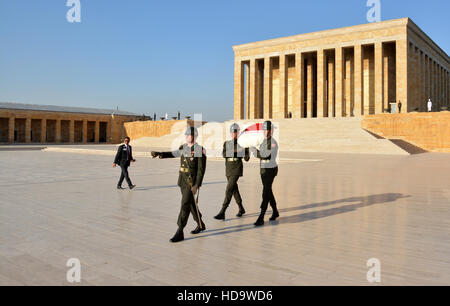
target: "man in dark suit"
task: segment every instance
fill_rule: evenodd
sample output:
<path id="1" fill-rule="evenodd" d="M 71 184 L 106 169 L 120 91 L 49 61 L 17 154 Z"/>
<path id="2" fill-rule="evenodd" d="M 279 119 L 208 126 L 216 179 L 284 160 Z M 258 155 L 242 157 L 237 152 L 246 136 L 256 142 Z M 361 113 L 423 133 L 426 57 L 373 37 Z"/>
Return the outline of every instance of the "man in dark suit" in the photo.
<path id="1" fill-rule="evenodd" d="M 239 178 L 243 176 L 243 165 L 242 158 L 248 163 L 250 157 L 248 148 L 242 148 L 237 141 L 240 128 L 238 124 L 235 123 L 230 126 L 230 132 L 232 140 L 225 142 L 223 146 L 223 156 L 225 159 L 226 175 L 228 183 L 226 188 L 225 197 L 221 210 L 214 218 L 220 220 L 225 220 L 225 213 L 230 203 L 233 195 L 239 208 L 239 213 L 235 216 L 240 217 L 246 213 L 242 203 L 242 199 L 239 191 L 238 184 Z"/>
<path id="2" fill-rule="evenodd" d="M 180 188 L 182 196 L 181 203 L 181 207 L 177 223 L 178 229 L 174 236 L 169 240 L 173 243 L 184 240 L 184 234 L 183 230 L 187 223 L 190 214 L 192 214 L 194 219 L 198 225 L 191 233 L 198 234 L 205 230 L 206 226 L 202 220 L 202 215 L 199 210 L 198 206 L 194 197 L 198 194 L 198 191 L 202 184 L 206 169 L 206 163 L 207 159 L 205 149 L 196 142 L 198 134 L 197 128 L 189 126 L 185 133 L 186 143 L 180 146 L 178 150 L 171 152 L 159 152 L 151 151 L 152 158 L 158 157 L 162 159 L 171 158 L 180 158 L 180 167 L 178 179 L 178 185 Z"/>
<path id="3" fill-rule="evenodd" d="M 121 186 L 124 179 L 127 181 L 130 190 L 136 187 L 132 183 L 129 177 L 128 170 L 129 165 L 130 167 L 130 162 L 136 162 L 132 155 L 132 147 L 129 145 L 130 139 L 129 137 L 125 137 L 123 144 L 118 147 L 117 153 L 114 160 L 113 167 L 116 167 L 118 164 L 121 168 L 121 175 L 119 181 L 117 185 L 117 189 L 125 189 Z"/>

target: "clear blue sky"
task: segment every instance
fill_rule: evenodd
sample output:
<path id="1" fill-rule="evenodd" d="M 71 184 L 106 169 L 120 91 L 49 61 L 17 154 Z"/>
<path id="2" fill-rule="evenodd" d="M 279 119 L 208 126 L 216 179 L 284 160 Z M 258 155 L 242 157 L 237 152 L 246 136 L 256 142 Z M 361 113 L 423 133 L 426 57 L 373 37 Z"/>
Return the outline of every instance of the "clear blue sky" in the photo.
<path id="1" fill-rule="evenodd" d="M 311 1 L 221 0 L 163 1 L 139 0 L 81 0 L 81 23 L 67 23 L 66 18 L 66 0 L 0 0 L 0 101 L 108 108 L 116 108 L 141 113 L 161 115 L 166 112 L 173 116 L 179 109 L 183 114 L 202 113 L 206 121 L 232 119 L 233 111 L 233 45 L 286 36 L 366 23 L 366 0 L 321 0 Z M 446 53 L 450 51 L 449 22 L 450 0 L 382 0 L 382 20 L 409 17 L 431 37 Z"/>

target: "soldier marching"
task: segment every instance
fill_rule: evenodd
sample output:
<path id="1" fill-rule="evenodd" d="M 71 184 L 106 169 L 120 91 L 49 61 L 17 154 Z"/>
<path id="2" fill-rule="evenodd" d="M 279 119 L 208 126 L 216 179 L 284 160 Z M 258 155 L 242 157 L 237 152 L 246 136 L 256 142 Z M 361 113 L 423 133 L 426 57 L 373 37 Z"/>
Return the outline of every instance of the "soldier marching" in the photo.
<path id="1" fill-rule="evenodd" d="M 181 206 L 177 222 L 178 228 L 175 235 L 169 240 L 174 243 L 184 240 L 184 229 L 191 213 L 198 226 L 190 233 L 196 235 L 206 230 L 198 204 L 198 195 L 205 174 L 207 157 L 205 149 L 196 142 L 198 135 L 197 128 L 189 126 L 184 134 L 186 142 L 175 151 L 170 152 L 151 152 L 152 157 L 161 159 L 172 158 L 180 158 L 180 167 L 178 181 L 181 193 Z M 278 173 L 277 157 L 278 153 L 278 143 L 273 137 L 273 122 L 267 121 L 263 123 L 264 140 L 258 148 L 251 147 L 254 156 L 260 160 L 260 175 L 263 186 L 261 209 L 260 214 L 254 225 L 261 227 L 264 223 L 264 216 L 270 203 L 272 210 L 270 221 L 274 221 L 280 216 L 272 189 L 273 182 Z M 220 220 L 225 220 L 225 214 L 233 196 L 239 208 L 237 217 L 241 217 L 246 213 L 239 190 L 238 183 L 239 178 L 243 176 L 243 160 L 248 162 L 250 158 L 250 149 L 241 147 L 238 142 L 240 129 L 238 124 L 234 123 L 230 128 L 231 140 L 224 142 L 222 155 L 225 159 L 225 172 L 227 179 L 227 186 L 225 192 L 225 197 L 220 211 L 214 218 Z"/>
<path id="2" fill-rule="evenodd" d="M 277 157 L 278 153 L 278 142 L 272 137 L 273 133 L 273 126 L 271 121 L 267 121 L 263 123 L 264 138 L 263 142 L 256 151 L 256 157 L 260 159 L 260 174 L 263 187 L 262 202 L 260 207 L 261 211 L 257 221 L 253 224 L 256 226 L 262 226 L 264 223 L 264 217 L 269 203 L 273 212 L 270 221 L 275 221 L 279 216 L 279 212 L 277 208 L 277 204 L 272 189 L 273 182 L 278 173 Z"/>
<path id="3" fill-rule="evenodd" d="M 225 163 L 227 182 L 225 197 L 221 210 L 214 218 L 220 220 L 225 220 L 225 213 L 230 203 L 233 196 L 238 206 L 239 210 L 237 217 L 242 217 L 246 212 L 243 206 L 241 197 L 238 186 L 238 179 L 243 176 L 243 165 L 242 158 L 248 163 L 250 157 L 248 148 L 242 148 L 237 141 L 240 128 L 238 124 L 234 123 L 230 128 L 231 140 L 223 143 L 223 156 L 225 159 Z"/>
<path id="4" fill-rule="evenodd" d="M 202 220 L 202 215 L 199 209 L 196 197 L 202 184 L 206 169 L 206 163 L 207 159 L 205 149 L 196 143 L 198 132 L 196 127 L 188 127 L 185 133 L 186 143 L 180 146 L 178 150 L 171 152 L 159 152 L 151 151 L 152 158 L 158 157 L 162 159 L 169 158 L 176 158 L 180 157 L 180 167 L 178 181 L 182 196 L 181 202 L 181 206 L 177 223 L 178 229 L 170 241 L 174 243 L 184 240 L 184 227 L 186 226 L 190 212 L 198 225 L 190 234 L 198 234 L 207 228 Z"/>

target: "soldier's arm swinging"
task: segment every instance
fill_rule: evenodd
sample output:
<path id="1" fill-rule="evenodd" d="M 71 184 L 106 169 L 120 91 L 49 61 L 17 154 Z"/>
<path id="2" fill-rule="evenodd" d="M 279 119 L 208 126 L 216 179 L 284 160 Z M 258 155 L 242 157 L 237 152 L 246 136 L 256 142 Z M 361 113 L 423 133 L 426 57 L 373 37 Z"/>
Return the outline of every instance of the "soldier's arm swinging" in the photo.
<path id="1" fill-rule="evenodd" d="M 227 149 L 226 142 L 224 142 L 223 147 L 223 153 L 222 154 L 223 158 L 227 158 L 227 154 L 226 153 Z"/>
<path id="2" fill-rule="evenodd" d="M 203 148 L 202 152 L 202 156 L 200 157 L 199 158 L 197 165 L 197 172 L 196 179 L 194 183 L 194 187 L 195 187 L 198 189 L 202 184 L 206 169 L 206 165 L 207 159 L 205 150 Z"/>
<path id="3" fill-rule="evenodd" d="M 151 152 L 151 156 L 154 158 L 158 157 L 161 159 L 173 158 L 177 158 L 181 156 L 183 146 L 181 146 L 178 150 L 174 151 L 160 152 L 153 151 Z"/>
<path id="4" fill-rule="evenodd" d="M 271 158 L 271 154 L 270 150 L 266 150 L 266 148 L 262 148 L 264 149 L 262 150 L 261 151 L 257 149 L 256 151 L 257 157 L 258 158 L 264 160 L 270 160 Z"/>

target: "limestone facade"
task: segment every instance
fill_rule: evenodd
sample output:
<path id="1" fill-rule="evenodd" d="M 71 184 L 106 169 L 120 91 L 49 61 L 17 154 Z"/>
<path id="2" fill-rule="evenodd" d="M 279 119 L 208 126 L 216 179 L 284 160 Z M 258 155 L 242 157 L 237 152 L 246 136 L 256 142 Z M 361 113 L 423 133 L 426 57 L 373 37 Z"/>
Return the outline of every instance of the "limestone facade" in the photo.
<path id="1" fill-rule="evenodd" d="M 403 139 L 419 147 L 428 151 L 439 152 L 446 152 L 450 153 L 450 112 L 445 111 L 443 112 L 420 113 L 398 114 L 382 114 L 365 116 L 361 123 L 362 128 L 389 139 Z"/>
<path id="2" fill-rule="evenodd" d="M 195 122 L 192 120 L 164 120 L 162 121 L 142 121 L 126 122 L 124 125 L 125 130 L 125 134 L 134 140 L 145 137 L 160 137 L 174 133 L 179 133 L 183 134 L 187 126 L 198 126 L 200 122 Z M 202 126 L 203 124 L 206 122 L 202 122 Z"/>
<path id="3" fill-rule="evenodd" d="M 54 111 L 50 111 L 45 108 L 41 109 L 36 105 L 29 109 L 23 104 L 8 103 L 4 105 L 0 103 L 0 143 L 120 143 L 125 134 L 124 127 L 125 122 L 136 120 L 137 116 L 133 114 L 124 112 L 117 112 L 105 110 L 97 110 L 93 109 L 91 114 L 89 109 L 78 109 L 79 112 L 65 111 L 58 111 L 58 109 L 65 110 L 56 106 Z M 78 111 L 75 107 L 73 111 Z"/>
<path id="4" fill-rule="evenodd" d="M 438 46 L 416 25 L 408 18 L 399 19 L 264 41 L 234 46 L 235 57 L 234 96 L 234 119 L 271 119 L 294 118 L 335 117 L 358 117 L 386 112 L 392 102 L 402 102 L 402 112 L 425 111 L 428 98 L 432 99 L 436 111 L 445 106 L 449 107 L 449 83 L 450 57 Z"/>

